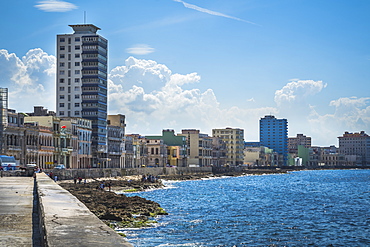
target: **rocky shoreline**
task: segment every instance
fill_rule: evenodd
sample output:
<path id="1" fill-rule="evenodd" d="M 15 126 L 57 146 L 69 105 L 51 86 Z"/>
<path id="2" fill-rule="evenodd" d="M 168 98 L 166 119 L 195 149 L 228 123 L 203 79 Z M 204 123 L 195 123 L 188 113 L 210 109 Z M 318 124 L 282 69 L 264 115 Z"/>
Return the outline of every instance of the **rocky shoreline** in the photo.
<path id="1" fill-rule="evenodd" d="M 151 219 L 157 215 L 166 215 L 165 210 L 161 208 L 159 204 L 153 201 L 137 196 L 129 197 L 123 194 L 117 194 L 120 192 L 132 192 L 164 187 L 160 180 L 155 182 L 143 181 L 139 178 L 135 179 L 109 179 L 93 180 L 73 183 L 73 181 L 66 181 L 58 184 L 67 190 L 76 197 L 88 207 L 90 211 L 94 213 L 98 218 L 105 222 L 113 228 L 134 227 L 143 227 L 148 226 L 155 222 Z M 103 183 L 105 188 L 101 188 Z"/>

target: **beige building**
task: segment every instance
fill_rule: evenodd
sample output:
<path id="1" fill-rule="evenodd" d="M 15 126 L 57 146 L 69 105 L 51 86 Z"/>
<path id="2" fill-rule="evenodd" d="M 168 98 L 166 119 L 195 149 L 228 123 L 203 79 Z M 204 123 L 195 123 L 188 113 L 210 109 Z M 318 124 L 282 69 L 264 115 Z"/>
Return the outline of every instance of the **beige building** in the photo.
<path id="1" fill-rule="evenodd" d="M 152 167 L 166 167 L 168 162 L 166 161 L 168 160 L 167 153 L 167 146 L 164 142 L 163 139 L 146 139 L 146 143 L 148 153 L 147 158 L 148 156 L 148 161 L 147 166 Z"/>
<path id="2" fill-rule="evenodd" d="M 129 135 L 125 135 L 125 148 L 126 152 L 124 158 L 124 163 L 125 167 L 123 168 L 137 168 L 142 167 L 147 165 L 148 159 L 148 154 L 146 138 L 138 134 L 127 134 Z"/>
<path id="3" fill-rule="evenodd" d="M 212 132 L 212 136 L 221 138 L 226 144 L 227 150 L 227 161 L 226 159 L 227 164 L 231 166 L 235 166 L 242 165 L 244 162 L 244 131 L 243 129 L 235 128 L 226 128 L 224 129 L 213 129 Z"/>
<path id="4" fill-rule="evenodd" d="M 342 136 L 338 137 L 339 141 L 339 153 L 345 155 L 348 164 L 353 165 L 370 165 L 370 136 L 365 133 L 365 131 L 360 131 L 362 132 L 357 132 L 353 133 L 345 132 Z"/>
<path id="5" fill-rule="evenodd" d="M 43 152 L 38 152 L 41 150 L 37 150 L 38 153 L 36 161 L 34 158 L 30 159 L 29 158 L 27 163 L 36 163 L 42 168 L 48 168 L 58 164 L 63 164 L 67 168 L 71 168 L 72 164 L 72 160 L 71 157 L 73 149 L 72 144 L 72 138 L 71 129 L 63 128 L 60 122 L 60 118 L 53 116 L 26 116 L 24 119 L 25 124 L 31 132 L 31 127 L 37 128 L 33 132 L 33 137 L 25 141 L 32 147 L 32 142 L 33 144 L 35 139 L 39 143 L 40 141 L 38 136 L 39 134 L 38 128 L 42 126 L 45 130 L 45 127 L 50 129 L 52 133 L 52 145 L 54 146 L 54 150 L 44 149 Z M 42 136 L 39 138 L 49 138 L 44 131 Z M 50 156 L 53 151 L 53 159 L 50 161 L 46 161 L 51 159 L 48 157 Z M 30 150 L 27 147 L 27 152 L 33 153 L 34 150 Z M 48 142 L 44 141 L 42 142 L 46 144 Z"/>
<path id="6" fill-rule="evenodd" d="M 125 115 L 117 114 L 119 115 L 108 115 L 107 140 L 108 138 L 108 155 L 107 166 L 111 168 L 124 168 L 125 148 L 125 126 L 126 128 L 125 119 Z"/>
<path id="7" fill-rule="evenodd" d="M 212 162 L 212 138 L 206 134 L 202 134 L 199 130 L 191 129 L 185 129 L 177 136 L 185 136 L 187 141 L 188 153 L 187 166 L 198 166 L 200 167 L 211 166 Z"/>
<path id="8" fill-rule="evenodd" d="M 288 153 L 295 154 L 299 153 L 298 152 L 298 146 L 300 145 L 305 147 L 306 148 L 312 147 L 311 146 L 311 137 L 308 137 L 302 134 L 297 134 L 297 136 L 295 137 L 289 137 L 288 140 Z"/>

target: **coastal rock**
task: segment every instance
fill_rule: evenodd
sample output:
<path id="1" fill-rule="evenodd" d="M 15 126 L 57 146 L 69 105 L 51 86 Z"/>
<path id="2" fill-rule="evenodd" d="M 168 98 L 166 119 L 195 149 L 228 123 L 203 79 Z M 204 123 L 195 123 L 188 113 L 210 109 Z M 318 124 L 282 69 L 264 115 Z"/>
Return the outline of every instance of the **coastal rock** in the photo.
<path id="1" fill-rule="evenodd" d="M 142 225 L 142 223 L 148 221 L 148 217 L 154 216 L 160 214 L 167 214 L 160 206 L 158 203 L 138 196 L 134 196 L 130 197 L 123 194 L 118 194 L 113 191 L 113 189 L 118 191 L 135 189 L 135 191 L 141 191 L 147 188 L 158 188 L 163 187 L 163 184 L 159 181 L 153 183 L 140 181 L 141 180 L 133 181 L 116 180 L 104 183 L 106 184 L 110 183 L 111 191 L 107 185 L 102 191 L 99 186 L 104 182 L 100 181 L 95 181 L 85 184 L 63 183 L 59 184 L 75 196 L 82 202 L 96 215 L 102 220 L 110 222 L 119 222 L 121 227 L 123 225 L 129 227 L 133 226 L 129 222 L 135 222 L 135 225 Z M 141 222 L 140 224 L 136 223 Z"/>

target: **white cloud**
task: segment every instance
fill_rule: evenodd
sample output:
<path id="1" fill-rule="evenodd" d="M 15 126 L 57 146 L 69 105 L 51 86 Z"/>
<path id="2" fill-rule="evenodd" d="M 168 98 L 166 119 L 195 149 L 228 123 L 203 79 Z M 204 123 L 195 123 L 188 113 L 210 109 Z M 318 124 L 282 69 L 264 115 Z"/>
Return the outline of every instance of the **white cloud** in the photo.
<path id="1" fill-rule="evenodd" d="M 154 52 L 155 50 L 155 49 L 146 44 L 137 44 L 132 47 L 126 49 L 126 52 L 130 54 L 137 55 L 146 55 Z"/>
<path id="2" fill-rule="evenodd" d="M 0 85 L 3 87 L 8 88 L 9 94 L 9 108 L 15 109 L 18 111 L 32 111 L 34 105 L 41 105 L 47 107 L 52 111 L 55 107 L 55 57 L 44 52 L 43 50 L 37 48 L 31 50 L 21 59 L 13 53 L 9 54 L 7 50 L 0 50 Z"/>
<path id="3" fill-rule="evenodd" d="M 173 0 L 173 1 L 181 3 L 187 8 L 196 10 L 197 11 L 205 13 L 212 15 L 223 17 L 240 21 L 245 22 L 247 23 L 256 25 L 257 24 L 249 21 L 248 21 L 235 17 L 231 16 L 218 12 L 207 9 L 191 4 L 185 2 L 181 0 Z"/>
<path id="4" fill-rule="evenodd" d="M 211 134 L 212 128 L 222 128 L 227 126 L 236 127 L 243 127 L 249 124 L 253 126 L 248 131 L 248 136 L 255 132 L 256 136 L 250 137 L 257 141 L 258 129 L 258 118 L 269 112 L 273 113 L 277 110 L 271 107 L 256 109 L 242 109 L 237 107 L 233 107 L 229 109 L 223 109 L 217 99 L 212 89 L 208 89 L 204 91 L 192 86 L 200 83 L 201 77 L 196 73 L 190 73 L 185 75 L 175 74 L 165 65 L 156 63 L 155 61 L 140 59 L 129 57 L 126 61 L 124 66 L 113 68 L 110 74 L 109 89 L 109 110 L 111 114 L 121 113 L 126 115 L 127 123 L 127 131 L 132 133 L 151 134 L 160 133 L 163 128 L 171 128 L 179 131 L 186 128 L 195 128 L 200 130 L 205 133 Z M 185 90 L 182 86 L 185 85 L 190 89 Z"/>
<path id="5" fill-rule="evenodd" d="M 330 144 L 338 144 L 336 143 L 328 142 L 335 137 L 341 136 L 345 131 L 354 132 L 358 132 L 364 130 L 369 134 L 370 126 L 370 97 L 363 98 L 351 97 L 349 98 L 341 98 L 334 100 L 330 102 L 330 106 L 335 106 L 334 113 L 327 113 L 322 115 L 318 114 L 313 108 L 309 119 L 309 123 L 312 129 L 312 133 L 316 136 L 319 137 L 322 142 L 326 141 L 326 143 Z"/>
<path id="6" fill-rule="evenodd" d="M 276 102 L 278 106 L 280 106 L 286 103 L 290 103 L 295 102 L 295 104 L 300 102 L 304 102 L 308 96 L 313 95 L 318 93 L 324 88 L 328 85 L 326 84 L 325 84 L 321 81 L 307 80 L 303 80 L 295 79 L 285 85 L 282 89 L 276 91 L 275 94 L 275 102 Z"/>
<path id="7" fill-rule="evenodd" d="M 47 0 L 43 1 L 39 1 L 37 5 L 35 5 L 35 7 L 41 10 L 48 12 L 65 12 L 73 10 L 78 8 L 77 6 L 71 3 L 63 1 L 57 0 Z"/>
<path id="8" fill-rule="evenodd" d="M 278 114 L 289 121 L 289 134 L 294 137 L 297 133 L 302 133 L 313 137 L 313 145 L 337 145 L 337 141 L 336 137 L 342 135 L 344 131 L 357 131 L 370 129 L 370 98 L 361 98 L 353 97 L 336 99 L 326 103 L 330 106 L 334 107 L 334 111 L 325 113 L 320 115 L 316 109 L 322 110 L 320 107 L 324 102 L 319 103 L 311 100 L 310 96 L 320 93 L 327 85 L 321 81 L 305 80 L 295 79 L 288 83 L 281 89 L 275 92 L 275 99 L 278 109 Z"/>

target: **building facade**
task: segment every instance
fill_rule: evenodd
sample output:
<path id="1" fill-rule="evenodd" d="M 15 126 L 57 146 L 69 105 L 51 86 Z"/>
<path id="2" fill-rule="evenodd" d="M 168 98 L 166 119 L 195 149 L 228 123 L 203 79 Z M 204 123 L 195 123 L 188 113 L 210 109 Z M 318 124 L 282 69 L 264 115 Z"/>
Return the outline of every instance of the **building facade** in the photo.
<path id="1" fill-rule="evenodd" d="M 278 119 L 271 115 L 266 115 L 265 117 L 260 119 L 260 144 L 271 149 L 272 149 L 280 155 L 282 156 L 279 162 L 279 166 L 287 165 L 288 155 L 288 123 L 287 119 Z"/>
<path id="2" fill-rule="evenodd" d="M 242 165 L 244 162 L 244 131 L 243 129 L 235 128 L 226 128 L 224 129 L 213 129 L 212 131 L 212 135 L 213 137 L 217 137 L 219 138 L 226 143 L 226 147 L 227 151 L 226 156 L 227 156 L 226 160 L 226 164 L 231 166 L 235 166 Z"/>
<path id="3" fill-rule="evenodd" d="M 308 137 L 302 134 L 297 134 L 297 136 L 288 138 L 288 153 L 295 154 L 299 153 L 298 152 L 298 146 L 303 146 L 306 148 L 312 147 L 311 146 L 311 137 Z"/>
<path id="4" fill-rule="evenodd" d="M 186 167 L 187 165 L 187 146 L 186 137 L 184 136 L 176 136 L 174 130 L 170 129 L 165 129 L 167 130 L 162 130 L 162 135 L 160 136 L 146 136 L 147 141 L 148 140 L 163 140 L 163 141 L 167 148 L 167 164 L 171 166 L 175 166 Z"/>
<path id="5" fill-rule="evenodd" d="M 91 24 L 82 24 L 80 25 L 68 25 L 73 28 L 74 33 L 57 35 L 57 51 L 56 102 L 57 116 L 62 117 L 81 117 L 92 121 L 92 167 L 98 167 L 98 163 L 107 162 L 107 44 L 107 40 L 96 33 L 101 29 Z"/>
<path id="6" fill-rule="evenodd" d="M 202 134 L 199 130 L 191 129 L 185 129 L 177 136 L 182 136 L 186 137 L 186 140 L 188 149 L 187 156 L 187 166 L 189 167 L 193 166 L 196 167 L 200 167 L 211 166 L 213 158 L 212 157 L 212 138 L 206 134 Z"/>
<path id="7" fill-rule="evenodd" d="M 352 163 L 352 165 L 370 165 L 370 136 L 365 133 L 365 130 L 360 132 L 354 133 L 345 132 L 342 136 L 338 137 L 339 141 L 339 153 L 344 154 L 348 163 Z"/>
<path id="8" fill-rule="evenodd" d="M 80 118 L 73 117 L 71 118 L 66 117 L 61 119 L 60 125 L 64 132 L 70 133 L 71 136 L 70 145 L 72 147 L 72 151 L 70 157 L 70 168 L 78 169 L 81 168 L 87 168 L 91 167 L 91 161 L 92 157 L 91 150 L 91 145 L 92 127 L 91 120 Z"/>
<path id="9" fill-rule="evenodd" d="M 124 166 L 125 143 L 125 126 L 126 128 L 125 119 L 125 115 L 118 114 L 116 115 L 108 115 L 108 162 L 109 167 L 114 168 L 123 168 Z"/>

